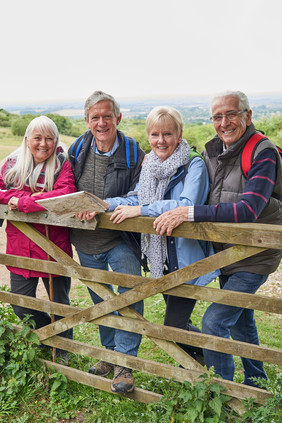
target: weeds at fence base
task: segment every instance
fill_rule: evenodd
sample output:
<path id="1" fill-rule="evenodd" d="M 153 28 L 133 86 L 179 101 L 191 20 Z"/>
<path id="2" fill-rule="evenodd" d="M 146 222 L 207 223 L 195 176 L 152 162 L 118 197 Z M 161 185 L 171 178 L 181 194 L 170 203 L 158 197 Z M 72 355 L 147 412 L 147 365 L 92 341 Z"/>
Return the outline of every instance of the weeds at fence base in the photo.
<path id="1" fill-rule="evenodd" d="M 148 387 L 163 395 L 160 403 L 143 404 L 132 401 L 126 398 L 114 396 L 68 380 L 59 372 L 51 372 L 41 365 L 38 359 L 45 352 L 39 347 L 40 343 L 37 337 L 26 322 L 21 322 L 20 330 L 15 330 L 13 324 L 19 323 L 13 312 L 12 307 L 0 303 L 0 420 L 4 423 L 53 423 L 65 420 L 70 422 L 97 423 L 149 423 L 224 423 L 228 422 L 269 423 L 277 423 L 281 421 L 282 376 L 277 374 L 277 368 L 268 366 L 268 381 L 262 380 L 255 381 L 272 393 L 272 397 L 267 400 L 265 406 L 257 406 L 252 398 L 242 401 L 247 411 L 244 415 L 239 416 L 228 407 L 229 396 L 224 394 L 224 388 L 213 381 L 214 371 L 212 370 L 201 376 L 194 385 L 187 381 L 183 384 L 158 378 L 149 379 L 146 383 Z"/>

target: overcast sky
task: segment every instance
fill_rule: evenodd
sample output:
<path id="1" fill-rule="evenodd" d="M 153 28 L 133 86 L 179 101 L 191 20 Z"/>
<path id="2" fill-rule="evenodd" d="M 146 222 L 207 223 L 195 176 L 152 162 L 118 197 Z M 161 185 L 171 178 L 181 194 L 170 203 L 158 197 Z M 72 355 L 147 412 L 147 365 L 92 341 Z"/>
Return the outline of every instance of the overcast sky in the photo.
<path id="1" fill-rule="evenodd" d="M 189 95 L 208 95 L 227 89 L 240 89 L 248 95 L 267 92 L 282 93 L 282 12 L 282 2 L 278 0 L 95 0 L 0 0 L 1 22 L 0 28 L 1 50 L 0 107 L 7 104 L 69 100 L 82 101 L 96 89 L 104 90 L 119 99 L 126 97 L 145 97 Z"/>

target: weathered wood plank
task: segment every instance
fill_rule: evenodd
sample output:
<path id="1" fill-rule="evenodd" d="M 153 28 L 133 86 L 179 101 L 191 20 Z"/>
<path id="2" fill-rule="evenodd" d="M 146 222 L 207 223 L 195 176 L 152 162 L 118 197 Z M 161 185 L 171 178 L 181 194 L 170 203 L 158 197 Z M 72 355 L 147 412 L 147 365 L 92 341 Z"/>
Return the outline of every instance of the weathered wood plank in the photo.
<path id="1" fill-rule="evenodd" d="M 242 402 L 238 399 L 233 397 L 228 403 L 229 407 L 236 411 L 238 415 L 242 415 L 247 411 Z"/>
<path id="2" fill-rule="evenodd" d="M 126 317 L 119 318 L 118 316 L 109 315 L 95 320 L 95 323 L 113 327 L 119 329 L 137 333 L 151 337 L 163 339 L 208 349 L 214 349 L 220 352 L 267 362 L 273 364 L 282 365 L 282 351 L 278 349 L 255 345 L 233 340 L 204 334 L 166 326 L 154 324 L 146 321 L 139 321 L 135 319 L 131 319 Z"/>
<path id="3" fill-rule="evenodd" d="M 232 291 L 232 295 L 228 292 L 219 289 L 186 284 L 163 292 L 168 295 L 172 295 L 200 300 L 241 307 L 268 312 L 282 314 L 282 298 L 267 297 L 259 294 L 254 295 Z M 95 289 L 91 282 L 97 282 L 105 284 L 109 284 L 109 275 L 107 271 L 83 267 L 74 261 L 75 265 L 64 265 L 59 263 L 16 256 L 3 254 L 0 253 L 0 263 L 4 265 L 36 270 L 47 273 L 72 277 L 82 280 L 90 289 Z M 116 274 L 116 284 L 120 286 L 131 288 L 143 282 L 145 278 L 140 276 Z"/>
<path id="4" fill-rule="evenodd" d="M 171 289 L 165 292 L 166 294 L 178 296 L 222 304 L 246 308 L 268 312 L 282 314 L 282 298 L 276 298 L 258 294 L 250 294 L 233 291 L 226 291 L 216 288 L 203 287 L 186 284 L 176 288 Z"/>
<path id="5" fill-rule="evenodd" d="M 264 250 L 263 248 L 252 247 L 248 247 L 237 245 L 219 253 L 192 264 L 175 272 L 169 274 L 158 279 L 150 279 L 150 283 L 154 283 L 154 281 L 162 284 L 164 291 L 180 285 L 187 281 L 237 261 L 255 254 Z M 42 234 L 37 231 L 32 227 L 21 222 L 11 222 L 28 237 L 47 252 L 53 258 L 63 264 L 71 264 L 76 263 L 70 257 L 54 244 L 46 239 Z M 111 278 L 112 283 L 115 284 L 115 279 L 120 278 L 120 274 L 112 271 Z"/>
<path id="6" fill-rule="evenodd" d="M 0 302 L 26 307 L 30 308 L 34 310 L 43 311 L 50 314 L 55 314 L 60 316 L 64 316 L 71 315 L 81 309 L 76 307 L 54 302 L 47 300 L 26 296 L 20 295 L 22 294 L 17 294 L 0 290 Z"/>
<path id="7" fill-rule="evenodd" d="M 114 395 L 120 395 L 111 391 L 111 380 L 98 376 L 94 375 L 69 367 L 61 365 L 60 364 L 45 360 L 40 361 L 49 368 L 54 369 L 65 375 L 68 379 L 73 381 L 79 383 L 101 390 L 108 392 Z M 136 387 L 132 393 L 121 395 L 128 398 L 137 401 L 148 404 L 154 402 L 159 402 L 162 396 L 162 395 Z"/>
<path id="8" fill-rule="evenodd" d="M 282 351 L 272 348 L 249 344 L 241 342 L 199 333 L 187 331 L 181 329 L 150 323 L 144 319 L 143 321 L 133 318 L 108 315 L 95 320 L 93 323 L 112 327 L 118 329 L 125 330 L 147 336 L 154 341 L 159 341 L 158 345 L 162 348 L 161 342 L 167 341 L 180 342 L 184 344 L 196 346 L 208 349 L 213 349 L 225 353 L 263 361 L 274 364 L 282 365 Z M 18 294 L 14 294 L 0 291 L 0 301 L 22 306 L 45 312 L 62 316 L 68 316 L 82 309 L 30 297 L 24 297 Z M 202 369 L 200 367 L 194 366 L 189 362 L 185 367 Z M 170 353 L 169 345 L 165 346 L 167 353 Z M 174 354 L 175 361 L 179 361 Z"/>
<path id="9" fill-rule="evenodd" d="M 72 265 L 75 261 L 54 244 L 48 240 L 33 227 L 21 222 L 13 222 L 14 225 L 40 246 L 54 258 L 61 263 Z M 202 369 L 204 368 L 179 347 L 172 342 L 155 339 L 151 340 L 167 352 L 184 367 Z M 106 300 L 117 296 L 108 287 L 92 282 L 91 288 L 102 298 Z M 130 308 L 122 308 L 119 313 L 130 316 L 133 316 L 142 320 L 146 320 L 143 316 L 139 315 L 136 311 Z M 111 272 L 111 279 L 115 276 L 118 278 L 119 274 Z M 126 278 L 130 275 L 123 275 Z"/>
<path id="10" fill-rule="evenodd" d="M 185 222 L 173 231 L 173 236 L 180 236 L 186 238 L 209 240 L 219 242 L 280 249 L 282 248 L 282 225 L 269 225 L 253 223 L 232 223 L 210 222 Z M 82 222 L 75 218 L 71 218 L 59 219 L 57 215 L 51 212 L 25 213 L 14 211 L 9 211 L 7 205 L 0 205 L 0 218 L 5 219 L 33 223 L 51 224 L 57 226 L 62 226 L 75 227 L 83 229 L 95 230 L 96 222 L 88 221 Z M 110 220 L 111 213 L 104 213 L 99 215 L 99 221 L 98 226 L 102 228 L 117 230 L 124 230 L 145 233 L 155 233 L 153 226 L 153 222 L 156 218 L 145 217 L 141 217 L 129 219 L 119 224 L 113 224 Z"/>
<path id="11" fill-rule="evenodd" d="M 175 229 L 172 234 L 174 236 L 187 238 L 207 240 L 226 243 L 237 244 L 269 248 L 273 248 L 282 249 L 282 225 L 269 225 L 253 223 L 233 223 L 211 222 L 184 222 Z M 105 213 L 100 215 L 100 220 L 99 227 L 109 229 L 113 229 L 117 230 L 117 226 L 122 230 L 145 233 L 156 233 L 153 227 L 154 218 L 146 217 L 131 218 L 117 225 L 110 221 L 110 217 L 111 213 Z"/>
<path id="12" fill-rule="evenodd" d="M 175 367 L 168 364 L 161 363 L 117 352 L 71 340 L 59 336 L 55 336 L 44 341 L 44 345 L 54 346 L 57 348 L 61 348 L 73 353 L 77 354 L 77 353 L 100 360 L 104 360 L 115 364 L 151 374 L 156 376 L 163 377 L 170 379 L 175 378 L 180 381 L 188 380 L 192 382 L 196 380 L 203 372 L 200 370 L 188 369 L 190 370 L 183 369 L 179 367 Z"/>
<path id="13" fill-rule="evenodd" d="M 8 205 L 0 205 L 0 218 L 10 220 L 29 223 L 38 223 L 51 225 L 58 226 L 66 226 L 72 228 L 88 229 L 95 230 L 97 223 L 96 218 L 91 221 L 84 221 L 82 222 L 78 219 L 74 217 L 60 217 L 56 214 L 51 212 L 46 211 L 30 213 L 27 213 L 15 211 L 9 211 Z"/>
<path id="14" fill-rule="evenodd" d="M 192 264 L 186 268 L 178 270 L 177 277 L 175 272 L 156 280 L 152 279 L 116 297 L 103 302 L 92 307 L 82 312 L 78 312 L 74 316 L 68 317 L 37 330 L 38 337 L 42 340 L 68 329 L 72 328 L 77 325 L 90 321 L 116 310 L 119 310 L 134 303 L 174 287 L 178 286 L 184 282 L 181 276 L 183 276 L 183 269 L 187 278 L 188 268 L 190 272 L 188 280 L 194 277 L 198 277 L 210 271 L 218 269 L 219 261 L 223 267 L 234 262 L 234 256 L 238 259 L 242 259 L 249 255 L 252 248 L 236 246 Z"/>
<path id="15" fill-rule="evenodd" d="M 100 347 L 96 347 L 76 341 L 66 339 L 55 335 L 54 337 L 44 342 L 44 344 L 67 350 L 76 354 L 77 353 L 98 359 L 98 360 L 102 359 L 116 364 L 131 368 L 135 370 L 148 373 L 159 377 L 163 377 L 167 379 L 172 379 L 181 382 L 188 380 L 192 383 L 195 383 L 201 375 L 203 371 L 195 370 L 189 370 L 137 357 L 131 356 L 102 348 Z M 233 397 L 241 399 L 249 398 L 251 397 L 256 399 L 256 402 L 263 404 L 265 400 L 271 396 L 271 394 L 261 389 L 256 388 L 226 380 L 218 378 L 214 378 L 214 380 L 226 389 L 225 393 Z"/>
<path id="16" fill-rule="evenodd" d="M 11 225 L 12 224 L 29 238 L 39 246 L 51 257 L 62 264 L 73 264 L 72 259 L 67 254 L 38 231 L 32 226 L 23 222 L 17 221 L 10 221 Z M 78 265 L 75 261 L 74 263 Z"/>
<path id="17" fill-rule="evenodd" d="M 71 261 L 67 260 L 67 264 L 60 263 L 52 261 L 42 260 L 36 259 L 13 255 L 4 254 L 0 253 L 0 263 L 5 265 L 39 271 L 41 272 L 65 276 L 87 281 L 99 282 L 105 284 L 113 283 L 109 280 L 113 274 L 107 271 L 85 267 L 82 266 L 74 260 Z M 130 288 L 142 283 L 145 279 L 145 277 L 119 273 L 115 273 L 115 279 L 116 285 Z M 51 253 L 59 259 L 54 249 L 49 247 L 47 244 L 47 239 L 44 239 L 44 245 L 45 251 Z"/>

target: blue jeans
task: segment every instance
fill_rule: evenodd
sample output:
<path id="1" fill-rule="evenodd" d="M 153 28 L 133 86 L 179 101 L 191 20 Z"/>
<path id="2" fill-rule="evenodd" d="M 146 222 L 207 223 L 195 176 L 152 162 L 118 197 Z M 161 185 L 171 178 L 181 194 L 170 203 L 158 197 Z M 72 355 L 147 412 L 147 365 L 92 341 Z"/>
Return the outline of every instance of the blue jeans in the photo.
<path id="1" fill-rule="evenodd" d="M 114 272 L 141 276 L 141 269 L 140 264 L 135 255 L 127 244 L 122 243 L 108 251 L 100 254 L 86 254 L 78 250 L 77 251 L 82 266 L 103 270 L 109 270 L 109 265 Z M 130 332 L 119 330 L 113 328 L 100 325 L 99 327 L 101 343 L 105 348 L 130 355 L 137 356 L 138 350 L 141 340 L 141 335 Z M 97 304 L 104 300 L 95 293 L 95 292 L 88 288 L 91 297 L 94 304 Z M 130 306 L 143 316 L 143 301 L 138 302 Z M 126 292 L 130 288 L 118 287 L 119 294 Z M 113 290 L 112 285 L 105 285 L 112 290 Z"/>
<path id="2" fill-rule="evenodd" d="M 209 306 L 204 315 L 202 321 L 202 333 L 227 338 L 231 337 L 235 340 L 252 344 L 259 345 L 258 334 L 254 317 L 254 310 L 214 303 Z M 229 276 L 219 275 L 220 285 L 221 289 L 254 294 L 257 290 L 267 279 L 268 275 L 260 275 L 248 272 L 238 272 Z M 214 366 L 216 374 L 220 375 L 224 379 L 233 380 L 234 373 L 235 369 L 234 360 L 232 355 L 209 350 L 203 350 L 205 362 L 208 368 Z M 244 384 L 252 386 L 256 386 L 254 382 L 249 378 L 253 377 L 258 377 L 267 379 L 263 366 L 263 362 L 242 357 L 241 358 L 244 370 Z"/>

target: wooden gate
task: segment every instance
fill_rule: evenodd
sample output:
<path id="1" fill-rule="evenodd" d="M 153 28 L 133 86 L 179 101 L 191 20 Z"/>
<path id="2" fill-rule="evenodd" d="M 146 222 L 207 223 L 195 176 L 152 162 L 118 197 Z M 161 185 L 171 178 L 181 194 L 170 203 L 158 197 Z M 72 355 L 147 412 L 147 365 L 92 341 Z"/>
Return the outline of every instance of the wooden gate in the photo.
<path id="1" fill-rule="evenodd" d="M 6 265 L 77 278 L 104 299 L 102 303 L 83 309 L 38 299 L 0 291 L 0 301 L 63 316 L 62 319 L 35 331 L 43 344 L 64 349 L 71 352 L 106 361 L 168 379 L 195 382 L 206 370 L 178 346 L 176 342 L 182 343 L 281 365 L 282 361 L 282 354 L 280 350 L 245 343 L 151 323 L 130 307 L 130 305 L 159 293 L 179 296 L 281 314 L 282 300 L 265 296 L 226 291 L 214 288 L 185 285 L 186 281 L 197 277 L 255 254 L 269 248 L 282 249 L 282 227 L 274 225 L 218 223 L 207 222 L 203 223 L 184 223 L 174 230 L 173 235 L 195 239 L 208 240 L 236 244 L 227 250 L 206 258 L 160 278 L 147 278 L 87 268 L 81 266 L 35 229 L 30 223 L 39 223 L 95 230 L 96 222 L 81 222 L 74 218 L 61 218 L 50 212 L 44 212 L 27 214 L 9 211 L 7 206 L 0 205 L 0 218 L 8 220 L 33 241 L 46 251 L 56 262 L 45 261 L 4 254 L 0 254 L 0 263 Z M 131 356 L 57 336 L 61 332 L 86 322 L 103 325 L 141 334 L 148 337 L 159 347 L 184 368 L 177 367 Z M 239 412 L 242 408 L 241 400 L 252 396 L 257 403 L 262 403 L 271 395 L 263 390 L 229 381 L 215 378 L 226 389 L 225 393 L 233 398 L 229 404 Z M 46 366 L 51 366 L 62 372 L 68 379 L 110 392 L 111 380 L 45 360 Z M 110 212 L 99 215 L 99 227 L 103 228 L 148 233 L 155 233 L 152 223 L 154 219 L 147 217 L 129 219 L 116 226 L 109 220 Z M 147 403 L 160 400 L 161 395 L 135 387 L 134 393 L 126 394 L 130 398 Z M 132 289 L 118 296 L 104 285 L 110 283 Z M 108 314 L 117 309 L 122 316 Z"/>

